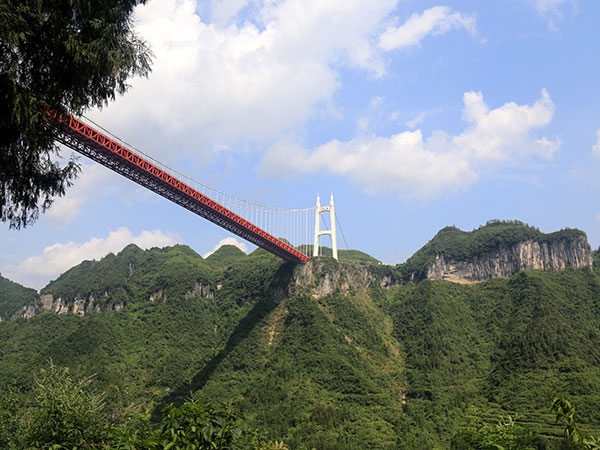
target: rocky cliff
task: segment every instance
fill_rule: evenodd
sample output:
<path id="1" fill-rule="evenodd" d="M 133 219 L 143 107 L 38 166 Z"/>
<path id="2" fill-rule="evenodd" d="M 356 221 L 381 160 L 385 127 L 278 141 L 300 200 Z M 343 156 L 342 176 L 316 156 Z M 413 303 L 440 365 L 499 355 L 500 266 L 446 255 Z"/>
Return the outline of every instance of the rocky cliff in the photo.
<path id="1" fill-rule="evenodd" d="M 384 286 L 388 279 L 379 280 L 368 268 L 368 264 L 358 263 L 339 263 L 330 258 L 320 257 L 294 267 L 289 277 L 268 283 L 266 292 L 278 301 L 298 295 L 304 294 L 316 299 L 322 298 L 337 291 L 344 295 L 348 295 L 367 288 L 375 284 Z M 48 311 L 57 314 L 74 314 L 80 316 L 84 316 L 90 313 L 117 310 L 122 310 L 125 304 L 123 301 L 114 301 L 109 293 L 105 292 L 97 298 L 92 295 L 84 296 L 80 294 L 73 296 L 55 295 L 47 292 L 40 295 L 24 306 L 15 314 L 13 318 L 31 318 L 40 313 Z M 183 293 L 184 298 L 200 297 L 211 301 L 215 300 L 219 291 L 231 289 L 238 281 L 224 277 L 211 284 L 201 283 L 196 281 L 192 288 Z M 144 298 L 130 299 L 128 301 L 166 302 L 172 297 L 168 289 L 160 288 Z"/>
<path id="2" fill-rule="evenodd" d="M 288 288 L 287 296 L 293 296 L 302 293 L 307 293 L 314 298 L 322 298 L 338 290 L 344 295 L 348 295 L 353 290 L 363 290 L 377 283 L 377 279 L 374 274 L 370 271 L 366 265 L 358 263 L 339 263 L 329 258 L 312 258 L 309 262 L 299 265 L 294 271 L 292 281 Z"/>
<path id="3" fill-rule="evenodd" d="M 445 280 L 468 283 L 482 281 L 496 277 L 509 277 L 522 270 L 560 270 L 568 268 L 579 269 L 592 266 L 592 255 L 590 246 L 585 235 L 579 235 L 574 238 L 550 240 L 540 242 L 533 240 L 529 240 L 507 247 L 503 247 L 493 252 L 487 254 L 474 256 L 470 259 L 461 261 L 447 258 L 442 254 L 437 254 L 433 263 L 427 270 L 427 279 Z"/>
<path id="4" fill-rule="evenodd" d="M 43 289 L 40 294 L 32 290 L 26 290 L 23 299 L 4 308 L 8 313 L 0 314 L 4 319 L 17 317 L 30 318 L 41 312 L 83 316 L 93 312 L 127 309 L 128 303 L 166 303 L 180 299 L 202 298 L 213 303 L 235 302 L 240 304 L 269 296 L 278 302 L 299 295 L 320 299 L 337 292 L 347 296 L 376 286 L 386 288 L 406 282 L 418 282 L 424 279 L 445 280 L 464 283 L 478 282 L 497 277 L 510 277 L 522 270 L 561 270 L 567 268 L 579 269 L 592 266 L 592 253 L 584 232 L 568 228 L 548 235 L 520 222 L 493 221 L 468 233 L 455 227 L 445 227 L 405 263 L 395 266 L 386 266 L 360 252 L 349 254 L 354 257 L 339 263 L 328 257 L 313 258 L 305 264 L 289 265 L 260 249 L 249 255 L 227 249 L 218 251 L 205 260 L 188 247 L 180 246 L 144 251 L 131 245 L 116 255 L 110 254 L 98 261 L 86 261 L 68 271 Z M 7 293 L 13 291 L 14 286 L 5 283 Z"/>
<path id="5" fill-rule="evenodd" d="M 58 314 L 64 314 L 71 313 L 79 316 L 83 316 L 93 311 L 99 312 L 103 310 L 121 310 L 123 307 L 123 303 L 117 303 L 115 304 L 109 303 L 102 307 L 97 303 L 91 294 L 88 298 L 76 297 L 71 301 L 66 301 L 61 297 L 54 298 L 53 294 L 42 294 L 36 299 L 22 308 L 15 316 L 28 319 L 42 312 L 49 311 Z"/>
<path id="6" fill-rule="evenodd" d="M 110 311 L 114 310 L 118 311 L 123 309 L 124 305 L 123 301 L 115 302 L 110 300 L 107 292 L 104 295 L 102 301 L 97 301 L 92 294 L 85 298 L 81 296 L 76 296 L 71 299 L 66 299 L 61 296 L 56 297 L 51 294 L 47 293 L 40 295 L 15 314 L 14 318 L 31 318 L 37 314 L 48 311 L 58 314 L 64 314 L 71 313 L 80 316 L 84 316 L 92 312 Z M 184 298 L 196 297 L 196 296 L 208 299 L 214 299 L 215 295 L 210 286 L 196 282 L 193 288 L 184 294 Z M 152 302 L 160 301 L 167 302 L 167 294 L 162 288 L 149 296 L 147 301 Z"/>

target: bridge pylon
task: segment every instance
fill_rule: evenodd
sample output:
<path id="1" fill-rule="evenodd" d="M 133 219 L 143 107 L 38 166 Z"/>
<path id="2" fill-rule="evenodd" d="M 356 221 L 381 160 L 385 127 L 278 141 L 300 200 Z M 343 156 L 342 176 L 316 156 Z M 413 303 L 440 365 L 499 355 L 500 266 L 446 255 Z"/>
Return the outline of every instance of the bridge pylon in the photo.
<path id="1" fill-rule="evenodd" d="M 330 204 L 325 206 L 321 206 L 319 194 L 317 198 L 315 217 L 315 230 L 313 250 L 313 257 L 319 256 L 319 237 L 322 235 L 330 235 L 332 243 L 332 255 L 335 260 L 338 260 L 335 213 L 333 193 L 331 193 L 330 200 Z M 330 230 L 320 230 L 320 223 L 321 213 L 327 211 L 329 212 L 330 222 Z"/>

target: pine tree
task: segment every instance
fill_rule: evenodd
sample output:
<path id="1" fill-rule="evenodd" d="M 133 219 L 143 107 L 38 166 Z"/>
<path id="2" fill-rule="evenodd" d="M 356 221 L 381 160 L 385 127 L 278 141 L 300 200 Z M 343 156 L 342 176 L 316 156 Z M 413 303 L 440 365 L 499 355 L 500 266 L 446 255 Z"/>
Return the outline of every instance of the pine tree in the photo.
<path id="1" fill-rule="evenodd" d="M 147 46 L 133 31 L 132 13 L 135 7 L 147 0 L 0 0 L 0 110 L 0 220 L 17 229 L 33 223 L 38 217 L 40 208 L 46 210 L 57 196 L 62 196 L 80 171 L 77 160 L 61 161 L 58 147 L 55 142 L 57 130 L 46 120 L 45 111 L 46 107 L 81 115 L 89 107 L 105 105 L 128 88 L 127 80 L 134 75 L 147 75 L 150 69 L 151 54 Z"/>

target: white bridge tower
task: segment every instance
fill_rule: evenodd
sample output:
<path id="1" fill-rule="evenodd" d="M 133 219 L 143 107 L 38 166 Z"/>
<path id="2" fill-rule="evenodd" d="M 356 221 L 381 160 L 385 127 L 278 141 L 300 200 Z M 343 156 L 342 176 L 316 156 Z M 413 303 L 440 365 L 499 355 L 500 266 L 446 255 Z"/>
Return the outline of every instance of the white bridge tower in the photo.
<path id="1" fill-rule="evenodd" d="M 333 194 L 332 192 L 330 199 L 330 204 L 327 206 L 321 206 L 319 194 L 317 197 L 315 220 L 315 230 L 313 250 L 313 256 L 319 256 L 319 237 L 322 235 L 330 235 L 332 243 L 332 255 L 335 260 L 338 260 L 336 230 L 336 226 L 334 203 Z M 330 224 L 330 230 L 320 230 L 320 221 L 321 213 L 329 210 Z"/>

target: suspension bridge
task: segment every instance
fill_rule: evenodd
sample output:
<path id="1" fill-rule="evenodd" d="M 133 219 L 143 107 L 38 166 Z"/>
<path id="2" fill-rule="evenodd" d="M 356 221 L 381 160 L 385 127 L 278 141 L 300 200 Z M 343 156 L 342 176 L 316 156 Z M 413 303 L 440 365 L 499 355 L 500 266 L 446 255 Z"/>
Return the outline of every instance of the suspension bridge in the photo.
<path id="1" fill-rule="evenodd" d="M 316 206 L 300 209 L 288 209 L 269 206 L 243 199 L 223 192 L 188 176 L 144 153 L 88 119 L 88 123 L 78 118 L 48 110 L 47 114 L 56 125 L 59 132 L 58 141 L 69 148 L 97 162 L 148 189 L 287 261 L 308 261 L 310 256 L 317 256 L 319 251 L 319 238 L 323 235 L 331 235 L 333 257 L 337 259 L 336 218 L 332 194 L 329 205 L 321 205 L 318 196 Z M 322 228 L 323 212 L 329 212 L 330 225 Z"/>

